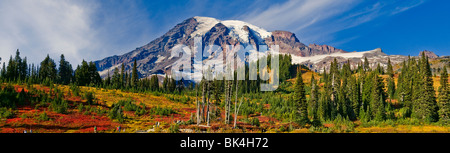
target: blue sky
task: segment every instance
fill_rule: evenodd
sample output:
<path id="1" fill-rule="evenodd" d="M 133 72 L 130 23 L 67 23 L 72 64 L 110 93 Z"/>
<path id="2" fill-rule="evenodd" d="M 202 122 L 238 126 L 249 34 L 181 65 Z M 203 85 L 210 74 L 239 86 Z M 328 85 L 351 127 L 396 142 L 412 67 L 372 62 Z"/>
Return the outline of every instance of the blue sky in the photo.
<path id="1" fill-rule="evenodd" d="M 262 0 L 232 1 L 209 1 L 195 0 L 191 1 L 161 0 L 55 0 L 13 0 L 0 2 L 0 56 L 5 63 L 18 47 L 22 56 L 27 56 L 29 61 L 36 63 L 42 61 L 47 53 L 58 62 L 60 53 L 64 53 L 73 66 L 79 64 L 83 58 L 88 61 L 101 59 L 109 56 L 123 54 L 143 45 L 162 35 L 177 24 L 188 18 L 195 16 L 206 16 L 224 20 L 232 19 L 245 21 L 270 31 L 277 30 L 284 30 L 294 32 L 301 42 L 308 44 L 312 43 L 329 45 L 349 51 L 363 51 L 381 48 L 388 54 L 416 55 L 423 50 L 430 50 L 439 55 L 449 55 L 450 47 L 450 8 L 450 1 L 438 0 L 280 0 L 276 1 Z"/>

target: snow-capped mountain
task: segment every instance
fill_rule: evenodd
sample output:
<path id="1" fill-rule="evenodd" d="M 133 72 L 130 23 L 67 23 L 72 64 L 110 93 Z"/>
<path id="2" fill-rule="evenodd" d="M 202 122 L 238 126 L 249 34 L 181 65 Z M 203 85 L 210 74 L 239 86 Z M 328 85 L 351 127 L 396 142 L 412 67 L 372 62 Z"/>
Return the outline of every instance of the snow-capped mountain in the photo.
<path id="1" fill-rule="evenodd" d="M 205 34 L 209 32 L 213 27 L 220 23 L 224 25 L 229 31 L 228 35 L 236 39 L 242 43 L 249 43 L 250 39 L 249 40 L 251 34 L 252 35 L 260 41 L 263 41 L 264 39 L 272 36 L 272 33 L 267 31 L 266 30 L 248 23 L 242 21 L 236 20 L 229 20 L 221 21 L 217 19 L 208 17 L 194 17 L 194 18 L 198 23 L 197 27 L 196 27 L 194 32 L 190 34 L 191 37 L 200 36 L 205 36 Z M 249 28 L 244 28 L 247 26 Z"/>
<path id="2" fill-rule="evenodd" d="M 239 45 L 246 46 L 250 45 L 254 46 L 258 49 L 258 45 L 266 45 L 269 49 L 271 45 L 278 45 L 280 54 L 292 54 L 294 63 L 309 65 L 312 70 L 320 71 L 325 68 L 330 60 L 336 58 L 341 62 L 347 62 L 347 58 L 353 61 L 360 61 L 365 56 L 373 60 L 381 62 L 387 61 L 387 55 L 381 52 L 381 49 L 364 52 L 349 52 L 329 46 L 312 44 L 308 46 L 300 42 L 294 33 L 286 31 L 274 31 L 270 32 L 262 28 L 242 21 L 234 20 L 226 20 L 222 21 L 214 18 L 206 17 L 194 17 L 185 20 L 177 25 L 162 36 L 143 46 L 122 55 L 111 56 L 101 60 L 94 61 L 102 77 L 106 76 L 108 72 L 112 75 L 115 68 L 119 68 L 123 62 L 126 71 L 131 71 L 134 60 L 136 59 L 138 72 L 141 78 L 150 76 L 152 74 L 169 74 L 173 63 L 181 57 L 171 57 L 171 52 L 174 47 L 180 44 L 186 45 L 191 48 L 194 46 L 194 37 L 201 37 L 203 46 L 212 45 L 217 45 L 223 48 L 223 51 L 211 54 L 211 57 L 203 59 L 204 61 L 213 60 L 218 57 L 224 56 L 228 58 L 232 56 L 232 52 L 226 52 L 226 45 L 234 46 Z"/>

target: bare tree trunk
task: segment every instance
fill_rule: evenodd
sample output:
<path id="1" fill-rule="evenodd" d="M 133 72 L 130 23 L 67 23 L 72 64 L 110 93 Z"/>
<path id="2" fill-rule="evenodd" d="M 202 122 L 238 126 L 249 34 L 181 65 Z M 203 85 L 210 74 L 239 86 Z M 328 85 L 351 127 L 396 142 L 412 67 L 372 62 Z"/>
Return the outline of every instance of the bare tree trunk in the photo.
<path id="1" fill-rule="evenodd" d="M 228 80 L 224 82 L 226 83 L 225 86 L 225 124 L 229 124 L 230 122 L 230 116 L 229 118 L 231 111 L 231 98 L 232 92 L 231 94 L 232 90 L 232 82 Z"/>
<path id="2" fill-rule="evenodd" d="M 237 107 L 238 98 L 237 100 L 238 96 L 238 81 L 236 78 L 236 88 L 235 103 L 235 111 L 234 115 L 235 113 L 234 120 L 234 128 L 236 128 L 236 124 L 238 112 L 236 107 Z"/>
<path id="3" fill-rule="evenodd" d="M 225 97 L 224 101 L 225 105 L 224 111 L 225 109 L 225 114 L 224 118 L 225 124 L 227 123 L 228 109 L 227 110 L 228 106 L 228 81 L 225 80 L 224 82 L 225 84 L 224 83 L 225 91 Z"/>
<path id="4" fill-rule="evenodd" d="M 200 103 L 198 97 L 198 88 L 197 86 L 196 95 L 196 100 L 197 110 L 196 114 L 197 116 L 197 127 L 200 123 L 200 112 L 199 114 L 200 108 Z"/>
<path id="5" fill-rule="evenodd" d="M 207 111 L 206 109 L 207 114 L 206 112 L 207 118 L 206 116 L 207 120 L 206 118 L 207 122 L 207 126 L 211 125 L 210 124 L 210 83 L 211 82 L 207 81 L 207 97 L 208 95 L 207 100 Z"/>
<path id="6" fill-rule="evenodd" d="M 237 116 L 239 112 L 242 102 L 243 104 L 243 99 L 242 97 L 239 105 L 236 111 L 235 112 L 235 117 L 234 124 L 234 128 L 236 128 Z"/>
<path id="7" fill-rule="evenodd" d="M 365 80 L 361 79 L 360 89 L 360 93 L 361 97 L 363 93 L 363 87 L 364 81 Z M 364 105 L 364 103 L 361 98 L 361 102 L 360 106 L 364 108 L 362 109 L 365 110 Z"/>
<path id="8" fill-rule="evenodd" d="M 331 99 L 333 102 L 334 104 L 335 102 L 335 97 L 336 99 L 335 94 L 336 89 L 335 84 L 335 75 L 333 72 L 332 79 L 332 92 Z"/>
<path id="9" fill-rule="evenodd" d="M 202 87 L 202 99 L 201 114 L 201 120 L 204 121 L 204 117 L 205 113 L 204 115 L 205 101 L 205 97 L 206 99 L 205 95 L 206 91 L 206 86 L 205 88 L 206 84 L 207 83 L 203 82 Z"/>
<path id="10" fill-rule="evenodd" d="M 228 86 L 229 86 L 228 88 L 229 90 L 228 95 L 229 93 L 228 98 L 228 114 L 230 114 L 226 117 L 228 117 L 227 124 L 231 123 L 230 122 L 230 118 L 229 118 L 231 111 L 231 105 L 232 91 L 232 87 L 233 83 L 231 80 Z"/>

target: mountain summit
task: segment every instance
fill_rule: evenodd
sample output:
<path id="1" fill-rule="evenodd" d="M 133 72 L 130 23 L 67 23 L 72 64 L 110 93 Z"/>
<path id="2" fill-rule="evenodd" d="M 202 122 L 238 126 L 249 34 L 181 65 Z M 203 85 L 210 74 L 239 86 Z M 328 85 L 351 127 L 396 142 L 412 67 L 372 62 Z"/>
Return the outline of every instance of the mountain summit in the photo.
<path id="1" fill-rule="evenodd" d="M 426 56 L 429 58 L 438 58 L 439 56 L 434 53 L 434 52 L 426 50 L 422 51 L 421 51 L 418 56 L 421 57 L 423 53 L 425 53 L 425 57 Z"/>

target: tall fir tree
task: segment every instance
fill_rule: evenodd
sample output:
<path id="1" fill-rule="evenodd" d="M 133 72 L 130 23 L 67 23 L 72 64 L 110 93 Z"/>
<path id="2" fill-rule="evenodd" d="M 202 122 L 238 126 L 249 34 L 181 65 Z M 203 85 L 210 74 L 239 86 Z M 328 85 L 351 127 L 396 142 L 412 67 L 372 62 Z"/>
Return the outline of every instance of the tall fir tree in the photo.
<path id="1" fill-rule="evenodd" d="M 133 65 L 132 73 L 131 82 L 131 86 L 133 86 L 133 88 L 138 81 L 137 65 L 137 62 L 135 58 Z"/>
<path id="2" fill-rule="evenodd" d="M 370 107 L 372 111 L 372 117 L 379 121 L 384 120 L 385 100 L 386 94 L 384 91 L 384 87 L 383 78 L 380 77 L 378 73 L 378 71 L 374 71 L 373 79 L 372 84 L 373 84 L 372 88 L 372 92 L 371 97 Z"/>
<path id="3" fill-rule="evenodd" d="M 156 75 L 152 75 L 150 79 L 150 87 L 152 91 L 159 91 L 159 85 L 158 76 Z"/>
<path id="4" fill-rule="evenodd" d="M 309 116 L 312 116 L 313 119 L 316 120 L 318 119 L 317 111 L 318 107 L 319 95 L 319 85 L 318 87 L 317 82 L 314 77 L 314 73 L 312 73 L 311 80 L 311 87 L 310 98 L 308 104 L 309 111 L 308 109 Z"/>
<path id="5" fill-rule="evenodd" d="M 16 76 L 19 75 L 16 72 L 17 68 L 16 70 L 16 63 L 13 59 L 11 55 L 10 58 L 8 62 L 8 66 L 7 64 L 5 79 L 8 81 L 14 81 Z"/>
<path id="6" fill-rule="evenodd" d="M 350 78 L 349 85 L 349 97 L 352 104 L 352 108 L 354 113 L 354 117 L 358 117 L 361 105 L 360 87 L 358 82 L 355 76 L 351 76 Z"/>
<path id="7" fill-rule="evenodd" d="M 444 66 L 443 70 L 441 70 L 440 79 L 440 86 L 438 90 L 439 93 L 437 103 L 438 101 L 439 111 L 438 109 L 439 118 L 440 120 L 445 121 L 449 121 L 450 119 L 450 98 L 449 100 L 450 94 L 450 90 L 448 86 L 448 77 L 447 68 Z"/>
<path id="8" fill-rule="evenodd" d="M 63 54 L 61 54 L 60 59 L 59 67 L 58 72 L 59 83 L 66 85 L 70 83 L 73 77 L 73 71 L 72 66 L 69 62 L 65 60 L 65 58 Z"/>
<path id="9" fill-rule="evenodd" d="M 371 70 L 369 62 L 367 58 L 368 57 L 364 57 L 364 59 L 363 70 L 366 71 L 366 72 Z"/>
<path id="10" fill-rule="evenodd" d="M 94 84 L 95 85 L 100 85 L 102 82 L 102 80 L 97 70 L 97 68 L 94 62 L 90 61 L 92 62 L 89 62 L 89 68 L 88 72 L 89 72 L 90 83 Z"/>
<path id="11" fill-rule="evenodd" d="M 119 79 L 120 78 L 119 88 L 123 88 L 126 84 L 126 80 L 125 75 L 126 71 L 125 73 L 125 66 L 123 62 L 121 65 L 121 70 L 120 75 Z"/>
<path id="12" fill-rule="evenodd" d="M 330 119 L 330 98 L 329 94 L 327 94 L 326 90 L 325 90 L 320 93 L 320 98 L 318 102 L 317 114 L 320 120 L 325 121 Z"/>
<path id="13" fill-rule="evenodd" d="M 3 62 L 3 65 L 1 70 L 0 77 L 3 79 L 5 79 L 6 75 L 6 71 L 5 62 Z"/>
<path id="14" fill-rule="evenodd" d="M 304 86 L 304 81 L 303 83 L 301 68 L 298 68 L 297 71 L 297 76 L 295 84 L 294 94 L 293 96 L 294 104 L 296 112 L 295 116 L 295 120 L 298 124 L 303 126 L 304 125 L 307 123 L 309 123 L 309 120 L 307 114 L 307 101 Z"/>
<path id="15" fill-rule="evenodd" d="M 74 77 L 77 84 L 78 85 L 82 86 L 93 85 L 101 85 L 102 81 L 100 76 L 97 70 L 96 66 L 93 62 L 89 62 L 89 63 L 84 60 L 83 59 L 81 66 L 77 66 Z"/>
<path id="16" fill-rule="evenodd" d="M 108 70 L 107 74 L 107 78 L 105 80 L 104 88 L 108 88 L 111 84 L 111 80 L 110 71 Z"/>
<path id="17" fill-rule="evenodd" d="M 394 99 L 395 95 L 395 86 L 394 73 L 393 68 L 389 57 L 388 59 L 387 70 L 386 72 L 388 76 L 388 81 L 387 79 L 388 84 L 387 85 L 388 87 L 387 92 L 390 100 Z"/>
<path id="18" fill-rule="evenodd" d="M 408 63 L 407 65 L 407 61 L 404 61 L 402 65 L 401 72 L 399 75 L 398 81 L 397 92 L 397 98 L 402 105 L 407 109 L 411 110 L 412 108 L 411 103 L 412 105 L 412 98 L 411 94 L 412 90 L 412 77 L 411 73 L 412 73 L 411 67 Z"/>
<path id="19" fill-rule="evenodd" d="M 113 88 L 117 89 L 121 87 L 121 83 L 122 79 L 121 78 L 121 74 L 119 72 L 119 68 L 116 67 L 114 70 L 112 78 L 112 84 Z"/>
<path id="20" fill-rule="evenodd" d="M 55 62 L 47 55 L 45 59 L 41 62 L 39 72 L 39 76 L 41 80 L 48 79 L 52 80 L 53 81 L 57 81 L 55 80 L 57 77 L 57 71 Z"/>
<path id="21" fill-rule="evenodd" d="M 167 74 L 166 74 L 164 78 L 163 82 L 162 86 L 163 84 L 162 89 L 163 91 L 168 92 L 168 84 L 169 82 Z"/>
<path id="22" fill-rule="evenodd" d="M 15 66 L 14 80 L 19 80 L 23 79 L 21 67 L 22 65 L 22 57 L 21 59 L 19 49 L 17 49 L 16 54 L 14 60 L 15 65 L 14 68 Z"/>
<path id="23" fill-rule="evenodd" d="M 430 66 L 428 61 L 428 57 L 422 52 L 422 56 L 419 62 L 419 72 L 416 77 L 416 81 L 414 90 L 418 90 L 412 95 L 417 95 L 414 99 L 413 106 L 413 111 L 414 117 L 428 122 L 433 122 L 438 120 L 438 109 L 436 101 L 435 92 L 433 85 L 432 75 Z"/>
<path id="24" fill-rule="evenodd" d="M 25 57 L 22 61 L 18 67 L 19 77 L 20 80 L 25 80 L 28 76 L 28 70 L 27 57 Z"/>
<path id="25" fill-rule="evenodd" d="M 363 82 L 361 86 L 361 90 L 362 90 L 361 94 L 362 100 L 362 104 L 364 108 L 366 111 L 367 113 L 368 106 L 371 105 L 372 98 L 373 86 L 374 82 L 374 77 L 375 73 L 373 72 L 367 72 L 367 75 L 366 73 L 362 73 L 365 74 L 362 76 Z M 373 114 L 367 114 L 366 115 L 370 116 Z"/>

